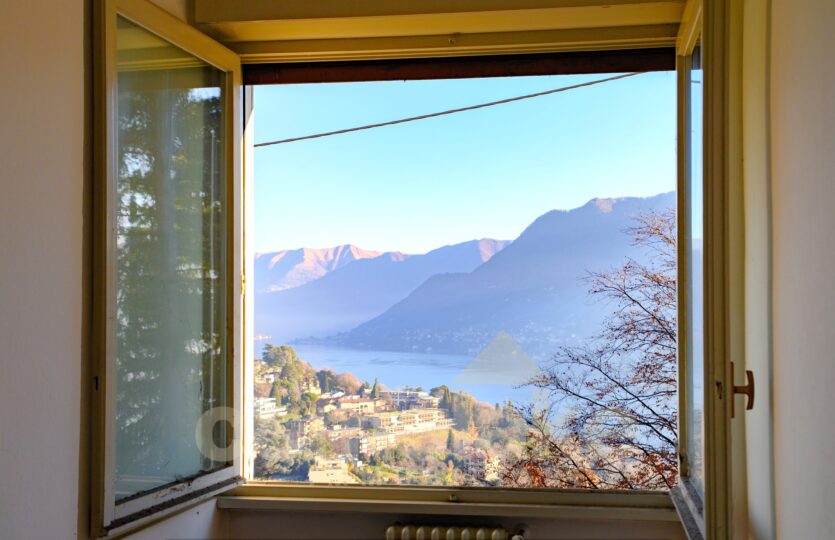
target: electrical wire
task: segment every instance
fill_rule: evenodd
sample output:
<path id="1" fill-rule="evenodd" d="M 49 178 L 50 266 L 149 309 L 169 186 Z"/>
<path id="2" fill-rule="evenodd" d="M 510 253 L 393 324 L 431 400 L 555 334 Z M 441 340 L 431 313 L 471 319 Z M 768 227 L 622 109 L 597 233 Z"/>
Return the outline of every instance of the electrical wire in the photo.
<path id="1" fill-rule="evenodd" d="M 489 107 L 557 93 L 635 76 L 646 72 L 634 72 L 625 74 L 554 89 L 495 101 L 428 114 L 345 129 L 285 139 L 254 144 L 254 147 L 263 147 L 331 136 L 398 124 L 442 116 L 467 111 Z"/>

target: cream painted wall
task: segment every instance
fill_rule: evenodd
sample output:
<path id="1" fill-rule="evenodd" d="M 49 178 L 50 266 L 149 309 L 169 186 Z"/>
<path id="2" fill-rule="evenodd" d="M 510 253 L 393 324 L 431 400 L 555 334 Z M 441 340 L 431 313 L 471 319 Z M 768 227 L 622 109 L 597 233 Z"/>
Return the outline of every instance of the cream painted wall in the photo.
<path id="1" fill-rule="evenodd" d="M 74 538 L 79 518 L 79 484 L 82 364 L 84 360 L 82 308 L 85 163 L 85 137 L 84 0 L 33 0 L 25 2 L 0 1 L 0 60 L 4 73 L 0 89 L 0 316 L 0 522 L 0 537 L 5 539 Z"/>
<path id="2" fill-rule="evenodd" d="M 768 2 L 763 0 L 743 0 L 742 41 L 742 78 L 741 82 L 742 104 L 742 150 L 745 251 L 744 297 L 745 365 L 737 367 L 736 381 L 744 381 L 744 369 L 752 370 L 756 378 L 756 406 L 737 418 L 744 421 L 747 515 L 735 515 L 735 522 L 744 521 L 749 537 L 761 540 L 775 539 L 774 517 L 772 375 L 771 335 L 772 299 L 770 295 L 771 279 L 771 238 L 770 234 L 771 204 L 769 175 L 768 66 Z M 744 404 L 743 397 L 736 397 L 737 406 Z"/>
<path id="3" fill-rule="evenodd" d="M 831 0 L 772 0 L 771 85 L 771 122 L 773 242 L 773 385 L 776 518 L 778 537 L 813 539 L 835 538 L 835 410 L 832 396 L 835 383 L 835 179 L 835 62 L 832 57 L 835 22 L 835 3 Z"/>

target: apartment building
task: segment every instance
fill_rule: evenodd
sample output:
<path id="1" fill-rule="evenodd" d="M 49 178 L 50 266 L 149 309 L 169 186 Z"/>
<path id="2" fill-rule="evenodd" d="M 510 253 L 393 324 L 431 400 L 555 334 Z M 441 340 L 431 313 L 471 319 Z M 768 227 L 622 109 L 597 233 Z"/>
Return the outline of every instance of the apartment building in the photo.
<path id="1" fill-rule="evenodd" d="M 440 398 L 432 395 L 425 391 L 411 390 L 396 390 L 392 391 L 386 391 L 381 394 L 391 401 L 395 409 L 416 408 L 437 408 L 440 403 Z"/>
<path id="2" fill-rule="evenodd" d="M 362 397 L 350 396 L 352 397 L 343 397 L 336 400 L 336 407 L 341 410 L 353 411 L 360 414 L 366 414 L 385 409 L 386 407 L 386 401 L 380 398 Z"/>
<path id="3" fill-rule="evenodd" d="M 394 411 L 365 415 L 362 420 L 364 426 L 373 429 L 381 430 L 391 434 L 402 435 L 412 434 L 451 428 L 454 424 L 453 419 L 447 417 L 446 411 L 439 409 L 411 409 L 403 411 Z"/>
<path id="4" fill-rule="evenodd" d="M 349 442 L 349 447 L 352 454 L 356 456 L 369 456 L 380 451 L 393 447 L 396 443 L 396 435 L 392 433 L 367 433 L 360 436 L 351 438 Z"/>

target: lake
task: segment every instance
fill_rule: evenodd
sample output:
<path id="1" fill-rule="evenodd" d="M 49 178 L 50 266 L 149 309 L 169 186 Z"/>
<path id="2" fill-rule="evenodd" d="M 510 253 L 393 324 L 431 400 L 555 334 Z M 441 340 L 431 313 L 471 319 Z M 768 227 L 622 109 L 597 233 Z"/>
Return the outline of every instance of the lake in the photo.
<path id="1" fill-rule="evenodd" d="M 472 370 L 474 358 L 466 356 L 412 352 L 370 351 L 311 345 L 293 345 L 299 357 L 317 369 L 329 369 L 336 372 L 347 372 L 372 385 L 376 377 L 380 383 L 391 389 L 401 388 L 406 386 L 421 387 L 426 390 L 445 384 L 455 391 L 466 391 L 479 400 L 491 404 L 507 401 L 523 404 L 529 402 L 533 394 L 531 388 L 515 386 L 525 381 L 529 373 L 509 373 L 506 365 L 496 370 L 495 377 L 467 377 Z M 477 383 L 473 380 L 499 380 L 504 382 Z"/>

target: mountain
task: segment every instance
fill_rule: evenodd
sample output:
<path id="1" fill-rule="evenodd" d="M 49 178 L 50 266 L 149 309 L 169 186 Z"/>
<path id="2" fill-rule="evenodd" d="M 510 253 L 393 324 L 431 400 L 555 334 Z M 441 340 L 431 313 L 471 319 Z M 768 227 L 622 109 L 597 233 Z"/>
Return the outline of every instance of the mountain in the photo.
<path id="1" fill-rule="evenodd" d="M 509 244 L 506 240 L 482 239 L 442 247 L 421 255 L 411 255 L 398 252 L 388 252 L 375 257 L 358 258 L 298 287 L 256 294 L 255 303 L 256 335 L 267 336 L 275 344 L 308 337 L 322 337 L 348 330 L 379 315 L 406 296 L 430 277 L 451 272 L 469 272 L 490 259 Z M 256 285 L 259 279 L 258 269 L 256 265 Z"/>
<path id="2" fill-rule="evenodd" d="M 628 256 L 640 260 L 648 255 L 634 246 L 626 229 L 634 225 L 633 216 L 648 210 L 661 210 L 676 206 L 674 192 L 648 198 L 595 199 L 574 210 L 548 212 L 537 219 L 509 246 L 472 271 L 434 275 L 384 313 L 350 331 L 324 339 L 320 343 L 360 349 L 396 351 L 427 351 L 475 355 L 503 331 L 509 334 L 531 355 L 540 358 L 552 353 L 558 345 L 578 343 L 580 339 L 596 333 L 601 319 L 611 307 L 589 297 L 584 279 L 588 271 L 605 271 L 620 265 Z"/>
<path id="3" fill-rule="evenodd" d="M 347 244 L 330 248 L 320 249 L 304 248 L 298 249 L 256 254 L 255 259 L 255 282 L 256 292 L 272 292 L 297 287 L 317 279 L 336 269 L 340 268 L 353 261 L 381 256 L 380 252 L 365 250 L 353 245 Z"/>

